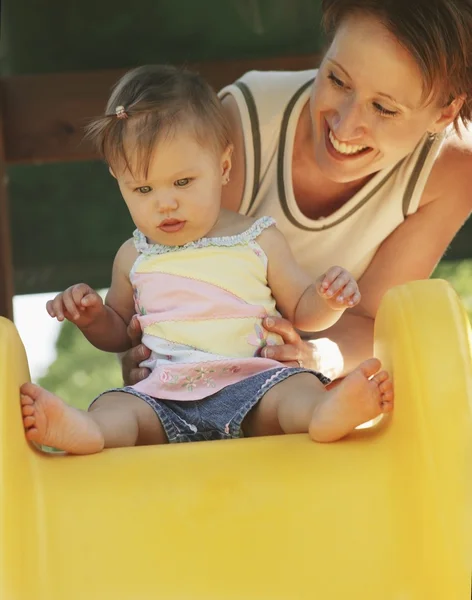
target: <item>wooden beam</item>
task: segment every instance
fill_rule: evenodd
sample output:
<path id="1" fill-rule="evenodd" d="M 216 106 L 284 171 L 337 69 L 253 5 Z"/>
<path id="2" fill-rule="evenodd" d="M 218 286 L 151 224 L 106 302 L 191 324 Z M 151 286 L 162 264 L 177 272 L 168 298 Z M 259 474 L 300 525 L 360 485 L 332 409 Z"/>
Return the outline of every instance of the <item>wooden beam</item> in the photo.
<path id="1" fill-rule="evenodd" d="M 8 185 L 5 167 L 4 142 L 4 127 L 3 112 L 1 109 L 3 99 L 0 94 L 0 316 L 6 317 L 13 320 L 13 274 L 9 217 L 8 204 L 8 196 L 7 191 Z"/>
<path id="2" fill-rule="evenodd" d="M 6 77 L 0 80 L 4 104 L 5 161 L 9 164 L 36 164 L 45 162 L 90 160 L 97 159 L 92 146 L 82 141 L 84 126 L 89 119 L 102 113 L 112 86 L 127 69 Z M 185 66 L 201 73 L 217 91 L 250 70 L 303 70 L 313 68 L 319 63 L 319 57 L 311 55 L 300 56 L 237 60 L 189 64 Z"/>

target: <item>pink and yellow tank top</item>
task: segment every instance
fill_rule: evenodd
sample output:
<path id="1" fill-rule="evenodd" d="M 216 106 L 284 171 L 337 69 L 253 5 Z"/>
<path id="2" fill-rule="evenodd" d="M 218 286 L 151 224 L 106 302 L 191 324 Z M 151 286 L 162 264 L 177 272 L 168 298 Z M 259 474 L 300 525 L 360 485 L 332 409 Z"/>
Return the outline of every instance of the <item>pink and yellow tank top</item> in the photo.
<path id="1" fill-rule="evenodd" d="M 139 230 L 134 231 L 134 242 L 139 255 L 130 272 L 130 278 L 134 291 L 136 308 L 143 332 L 143 342 L 152 352 L 150 359 L 141 364 L 151 369 L 151 376 L 132 387 L 155 398 L 173 400 L 196 400 L 204 398 L 231 384 L 271 368 L 280 367 L 282 363 L 259 356 L 265 345 L 282 344 L 281 338 L 264 330 L 261 323 L 263 318 L 278 314 L 267 280 L 267 257 L 256 240 L 263 230 L 275 224 L 272 218 L 262 217 L 243 233 L 233 236 L 200 239 L 182 246 L 167 246 L 149 243 Z"/>

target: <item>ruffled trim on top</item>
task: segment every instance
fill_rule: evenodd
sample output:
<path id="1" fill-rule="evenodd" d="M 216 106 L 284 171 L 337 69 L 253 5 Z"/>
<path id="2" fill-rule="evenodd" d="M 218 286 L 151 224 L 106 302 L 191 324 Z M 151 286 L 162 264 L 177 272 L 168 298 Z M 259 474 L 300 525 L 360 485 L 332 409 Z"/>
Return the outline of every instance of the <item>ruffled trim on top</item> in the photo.
<path id="1" fill-rule="evenodd" d="M 246 245 L 253 241 L 266 229 L 271 226 L 275 225 L 275 220 L 271 217 L 265 216 L 256 220 L 251 227 L 242 233 L 230 236 L 214 237 L 204 237 L 180 246 L 169 246 L 161 244 L 150 244 L 142 232 L 136 229 L 133 234 L 134 244 L 138 252 L 145 254 L 163 254 L 188 249 L 194 249 L 212 246 L 229 247 L 239 245 Z"/>

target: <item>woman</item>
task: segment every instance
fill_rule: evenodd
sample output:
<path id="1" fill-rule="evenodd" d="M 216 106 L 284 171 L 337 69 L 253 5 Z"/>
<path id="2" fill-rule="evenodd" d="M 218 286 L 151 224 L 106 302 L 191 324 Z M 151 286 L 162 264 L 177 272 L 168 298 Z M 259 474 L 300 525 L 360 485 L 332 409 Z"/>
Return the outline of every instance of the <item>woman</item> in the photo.
<path id="1" fill-rule="evenodd" d="M 472 136 L 465 127 L 472 118 L 472 0 L 322 0 L 323 22 L 331 44 L 318 70 L 299 72 L 251 72 L 220 92 L 233 132 L 234 151 L 230 185 L 225 186 L 224 206 L 253 216 L 268 215 L 275 218 L 300 264 L 311 273 L 320 273 L 328 264 L 340 264 L 359 278 L 363 301 L 330 329 L 303 341 L 288 321 L 271 319 L 264 325 L 284 338 L 285 346 L 265 348 L 267 356 L 292 365 L 297 364 L 318 370 L 332 378 L 343 376 L 372 353 L 374 319 L 382 296 L 392 286 L 416 279 L 428 278 L 454 236 L 471 212 Z M 149 353 L 139 342 L 140 334 L 134 319 L 129 332 L 137 345 L 123 359 L 124 380 L 132 383 L 147 376 L 147 370 L 137 366 Z"/>

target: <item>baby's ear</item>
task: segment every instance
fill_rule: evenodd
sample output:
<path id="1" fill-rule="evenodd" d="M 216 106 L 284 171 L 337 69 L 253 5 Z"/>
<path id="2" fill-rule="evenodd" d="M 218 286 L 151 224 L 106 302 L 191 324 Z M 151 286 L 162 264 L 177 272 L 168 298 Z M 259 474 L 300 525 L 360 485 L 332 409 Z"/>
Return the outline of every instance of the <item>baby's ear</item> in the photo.
<path id="1" fill-rule="evenodd" d="M 232 163 L 231 162 L 231 157 L 233 152 L 233 148 L 234 148 L 232 144 L 228 144 L 222 155 L 221 161 L 222 169 L 222 175 L 224 180 L 229 180 L 229 174 L 231 170 Z"/>

